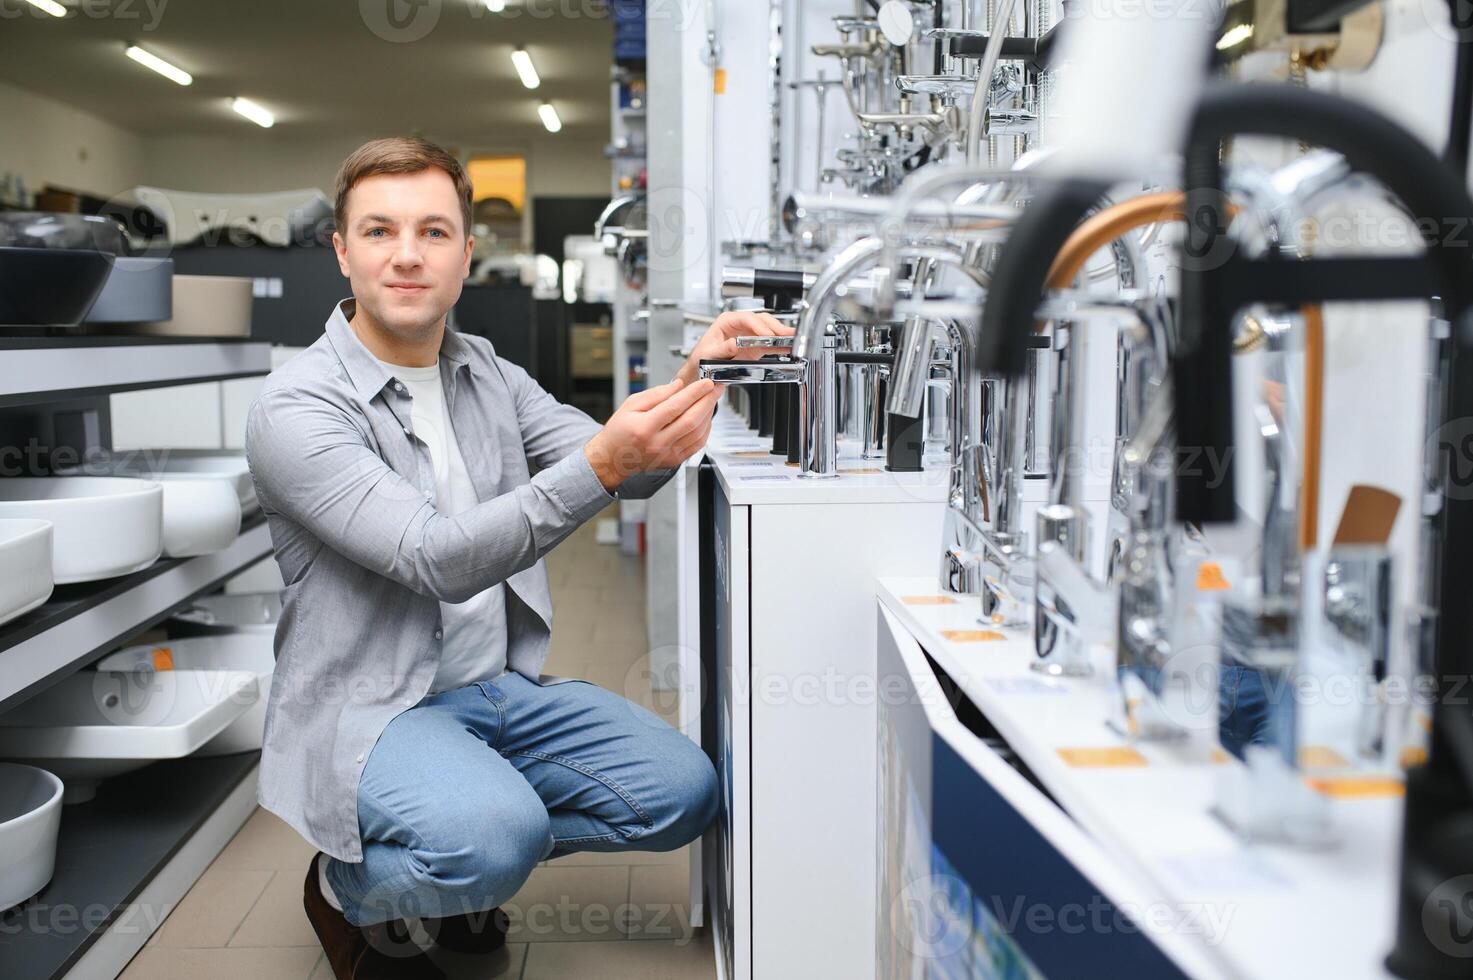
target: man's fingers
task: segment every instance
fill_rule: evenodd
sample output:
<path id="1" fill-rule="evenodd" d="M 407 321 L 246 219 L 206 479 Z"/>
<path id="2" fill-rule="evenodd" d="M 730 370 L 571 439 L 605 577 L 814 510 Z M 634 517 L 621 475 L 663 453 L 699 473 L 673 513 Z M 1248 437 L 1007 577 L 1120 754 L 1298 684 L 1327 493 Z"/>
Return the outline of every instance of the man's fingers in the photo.
<path id="1" fill-rule="evenodd" d="M 646 389 L 628 396 L 622 406 L 638 411 L 646 411 L 662 402 L 680 390 L 683 386 L 683 382 L 679 378 L 668 383 Z"/>
<path id="2" fill-rule="evenodd" d="M 648 417 L 661 429 L 668 427 L 673 421 L 681 416 L 690 406 L 715 395 L 713 382 L 708 379 L 701 379 L 670 396 L 648 410 Z"/>
<path id="3" fill-rule="evenodd" d="M 713 389 L 707 396 L 693 402 L 676 418 L 663 427 L 662 437 L 670 443 L 677 443 L 703 425 L 709 424 L 712 410 L 718 395 Z"/>
<path id="4" fill-rule="evenodd" d="M 770 314 L 757 312 L 735 311 L 723 315 L 723 333 L 728 339 L 737 336 L 784 336 L 794 334 L 794 329 L 783 324 Z"/>

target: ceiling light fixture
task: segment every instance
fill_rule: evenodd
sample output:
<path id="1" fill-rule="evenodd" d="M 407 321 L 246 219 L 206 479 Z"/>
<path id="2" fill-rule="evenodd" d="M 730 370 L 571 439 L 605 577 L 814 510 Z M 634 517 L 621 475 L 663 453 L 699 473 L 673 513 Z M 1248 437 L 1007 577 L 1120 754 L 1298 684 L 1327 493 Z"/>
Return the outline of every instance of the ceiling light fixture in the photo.
<path id="1" fill-rule="evenodd" d="M 511 57 L 514 67 L 524 86 L 529 89 L 537 89 L 540 84 L 540 78 L 533 64 L 529 53 L 523 48 L 517 48 L 512 51 Z"/>
<path id="2" fill-rule="evenodd" d="M 484 0 L 485 7 L 492 13 L 501 13 L 505 11 L 506 7 L 506 0 Z"/>
<path id="3" fill-rule="evenodd" d="M 186 87 L 192 83 L 192 76 L 187 72 L 149 52 L 135 45 L 128 45 L 125 50 L 127 57 L 178 84 Z"/>
<path id="4" fill-rule="evenodd" d="M 538 111 L 542 122 L 549 133 L 558 133 L 562 128 L 562 123 L 553 105 L 549 102 L 544 102 L 539 107 Z"/>
<path id="5" fill-rule="evenodd" d="M 31 5 L 44 12 L 54 17 L 61 18 L 65 17 L 68 13 L 67 8 L 54 0 L 27 0 Z"/>
<path id="6" fill-rule="evenodd" d="M 238 114 L 264 128 L 271 128 L 274 124 L 274 116 L 268 111 L 259 105 L 245 98 L 237 97 L 231 101 L 231 108 Z"/>

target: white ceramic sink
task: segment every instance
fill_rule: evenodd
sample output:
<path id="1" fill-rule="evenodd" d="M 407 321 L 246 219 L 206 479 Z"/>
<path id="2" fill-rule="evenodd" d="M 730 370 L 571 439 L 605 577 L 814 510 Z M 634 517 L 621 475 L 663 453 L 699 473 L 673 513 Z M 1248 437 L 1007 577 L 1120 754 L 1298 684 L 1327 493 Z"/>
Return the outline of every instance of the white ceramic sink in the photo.
<path id="1" fill-rule="evenodd" d="M 54 869 L 63 793 L 63 782 L 51 772 L 29 766 L 0 762 L 0 912 L 35 896 L 51 879 Z"/>
<path id="2" fill-rule="evenodd" d="M 55 584 L 70 584 L 119 576 L 146 568 L 159 558 L 162 550 L 162 487 L 154 482 L 134 479 L 80 476 L 43 478 L 23 477 L 0 479 L 0 518 L 42 519 L 53 523 L 53 569 Z"/>
<path id="3" fill-rule="evenodd" d="M 229 547 L 239 535 L 242 513 L 235 488 L 225 481 L 217 479 L 171 479 L 161 480 L 163 492 L 163 514 L 162 537 L 163 553 L 169 557 L 189 557 L 217 552 Z"/>
<path id="4" fill-rule="evenodd" d="M 0 603 L 0 623 L 7 622 L 43 604 L 53 592 L 52 552 L 53 548 L 53 527 L 49 521 L 34 519 L 0 519 Z"/>
<path id="5" fill-rule="evenodd" d="M 259 698 L 256 674 L 244 671 L 193 671 L 127 672 L 87 670 L 73 674 L 0 716 L 0 755 L 50 770 L 66 782 L 65 803 L 76 803 L 94 797 L 99 781 L 161 759 L 180 758 L 198 750 L 253 706 Z"/>
<path id="6" fill-rule="evenodd" d="M 272 630 L 264 632 L 227 633 L 170 640 L 156 644 L 130 647 L 107 656 L 96 664 L 99 671 L 248 671 L 257 678 L 258 701 L 198 751 L 198 755 L 215 755 L 257 750 L 261 749 L 266 710 L 275 663 Z"/>
<path id="7" fill-rule="evenodd" d="M 141 449 L 117 452 L 106 460 L 88 462 L 82 469 L 89 475 L 110 475 L 137 477 L 165 482 L 174 480 L 213 479 L 225 481 L 235 489 L 242 513 L 248 514 L 257 508 L 257 499 L 246 456 L 238 451 Z"/>

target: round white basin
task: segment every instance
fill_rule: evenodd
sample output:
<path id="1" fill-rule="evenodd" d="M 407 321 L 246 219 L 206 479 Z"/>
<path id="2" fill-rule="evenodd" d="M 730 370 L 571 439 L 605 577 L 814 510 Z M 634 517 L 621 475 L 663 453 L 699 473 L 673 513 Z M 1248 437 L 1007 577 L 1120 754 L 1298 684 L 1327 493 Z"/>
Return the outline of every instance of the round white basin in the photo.
<path id="1" fill-rule="evenodd" d="M 64 789 L 61 779 L 46 770 L 16 763 L 0 762 L 0 912 L 27 900 L 43 889 L 53 876 Z"/>
<path id="2" fill-rule="evenodd" d="M 238 538 L 242 515 L 236 489 L 226 481 L 215 479 L 170 479 L 160 481 L 163 492 L 163 515 L 162 536 L 163 553 L 169 557 L 188 557 L 214 553 L 225 549 Z"/>
<path id="3" fill-rule="evenodd" d="M 159 484 L 150 481 L 107 477 L 0 478 L 0 518 L 40 519 L 53 523 L 53 576 L 56 584 L 68 584 L 116 577 L 146 568 L 159 558 L 162 550 L 163 491 Z"/>
<path id="4" fill-rule="evenodd" d="M 53 525 L 48 521 L 37 519 L 0 519 L 0 566 L 5 572 L 0 578 L 0 623 L 7 622 L 43 604 L 52 594 L 54 582 L 52 564 L 53 542 Z"/>

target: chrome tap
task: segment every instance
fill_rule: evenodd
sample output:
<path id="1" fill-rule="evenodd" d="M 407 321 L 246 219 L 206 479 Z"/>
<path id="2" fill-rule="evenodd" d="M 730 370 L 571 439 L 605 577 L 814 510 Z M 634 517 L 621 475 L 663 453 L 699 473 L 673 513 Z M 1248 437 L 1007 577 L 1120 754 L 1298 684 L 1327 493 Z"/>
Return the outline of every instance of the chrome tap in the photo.
<path id="1" fill-rule="evenodd" d="M 799 436 L 800 478 L 837 478 L 837 455 L 835 349 L 835 336 L 831 333 L 826 336 L 815 357 L 794 357 L 776 360 L 740 361 L 703 360 L 699 368 L 699 377 L 725 385 L 796 384 L 799 390 Z M 735 339 L 737 347 L 778 350 L 790 346 L 792 339 L 785 337 L 740 337 Z"/>

